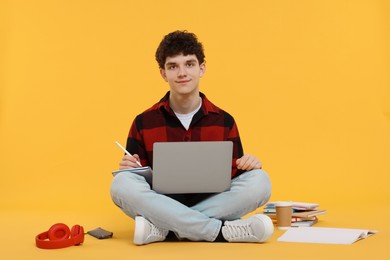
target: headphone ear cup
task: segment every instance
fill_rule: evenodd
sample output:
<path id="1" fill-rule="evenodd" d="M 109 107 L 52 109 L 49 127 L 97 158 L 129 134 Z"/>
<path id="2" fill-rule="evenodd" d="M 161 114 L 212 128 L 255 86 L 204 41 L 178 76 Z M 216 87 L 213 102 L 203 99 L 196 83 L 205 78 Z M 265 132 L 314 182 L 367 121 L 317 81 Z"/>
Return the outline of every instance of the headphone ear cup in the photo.
<path id="1" fill-rule="evenodd" d="M 71 230 L 71 236 L 73 237 L 77 235 L 78 233 L 79 235 L 80 230 L 80 226 L 78 225 L 74 225 Z"/>
<path id="2" fill-rule="evenodd" d="M 50 228 L 48 232 L 48 236 L 49 240 L 53 241 L 57 240 L 61 240 L 68 239 L 71 233 L 71 232 L 68 226 L 62 223 L 59 223 L 55 224 Z"/>
<path id="3" fill-rule="evenodd" d="M 83 227 L 79 225 L 76 225 L 72 227 L 71 232 L 71 236 L 74 241 L 75 245 L 79 245 L 79 244 L 83 243 L 84 239 L 84 231 Z"/>

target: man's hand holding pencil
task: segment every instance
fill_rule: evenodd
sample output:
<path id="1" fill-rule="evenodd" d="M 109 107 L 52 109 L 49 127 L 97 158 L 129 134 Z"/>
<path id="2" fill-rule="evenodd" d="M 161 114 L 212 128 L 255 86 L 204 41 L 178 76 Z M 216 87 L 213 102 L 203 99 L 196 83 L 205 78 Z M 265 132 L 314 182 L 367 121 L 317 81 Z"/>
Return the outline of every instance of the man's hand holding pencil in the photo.
<path id="1" fill-rule="evenodd" d="M 117 146 L 125 152 L 125 154 L 119 164 L 119 168 L 120 170 L 127 169 L 142 167 L 139 156 L 136 154 L 133 155 L 128 152 L 125 148 L 116 141 Z"/>

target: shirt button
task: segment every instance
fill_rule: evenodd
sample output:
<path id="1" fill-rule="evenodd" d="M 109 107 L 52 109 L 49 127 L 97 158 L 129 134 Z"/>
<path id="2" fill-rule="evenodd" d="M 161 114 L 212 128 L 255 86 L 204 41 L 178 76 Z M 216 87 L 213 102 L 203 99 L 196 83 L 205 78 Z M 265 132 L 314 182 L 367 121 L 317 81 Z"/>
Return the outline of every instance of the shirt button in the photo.
<path id="1" fill-rule="evenodd" d="M 187 136 L 185 136 L 184 139 L 184 141 L 187 141 L 185 142 L 189 141 L 189 137 Z"/>

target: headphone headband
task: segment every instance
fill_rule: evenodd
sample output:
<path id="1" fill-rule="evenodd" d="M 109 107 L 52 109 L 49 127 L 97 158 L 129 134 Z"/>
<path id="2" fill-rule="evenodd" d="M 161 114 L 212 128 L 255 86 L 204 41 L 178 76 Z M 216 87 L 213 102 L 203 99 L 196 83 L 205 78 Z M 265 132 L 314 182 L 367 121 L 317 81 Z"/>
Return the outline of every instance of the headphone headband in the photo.
<path id="1" fill-rule="evenodd" d="M 84 230 L 82 226 L 77 225 L 73 226 L 71 230 L 69 230 L 69 227 L 62 223 L 57 223 L 52 226 L 49 230 L 39 234 L 35 237 L 36 243 L 36 247 L 44 249 L 54 249 L 63 248 L 75 245 L 79 245 L 83 243 L 84 239 Z"/>

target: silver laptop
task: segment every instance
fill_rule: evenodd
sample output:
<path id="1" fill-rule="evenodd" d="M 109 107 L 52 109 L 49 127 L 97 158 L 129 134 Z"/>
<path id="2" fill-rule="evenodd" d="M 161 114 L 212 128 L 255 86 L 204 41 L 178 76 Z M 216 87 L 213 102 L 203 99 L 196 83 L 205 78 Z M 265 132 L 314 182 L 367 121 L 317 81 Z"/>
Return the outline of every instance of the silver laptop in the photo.
<path id="1" fill-rule="evenodd" d="M 164 194 L 201 193 L 214 193 L 226 191 L 230 188 L 231 183 L 232 161 L 233 143 L 230 141 L 216 141 L 214 142 L 162 142 L 154 143 L 153 150 L 153 176 L 152 181 L 154 190 L 159 193 Z"/>

